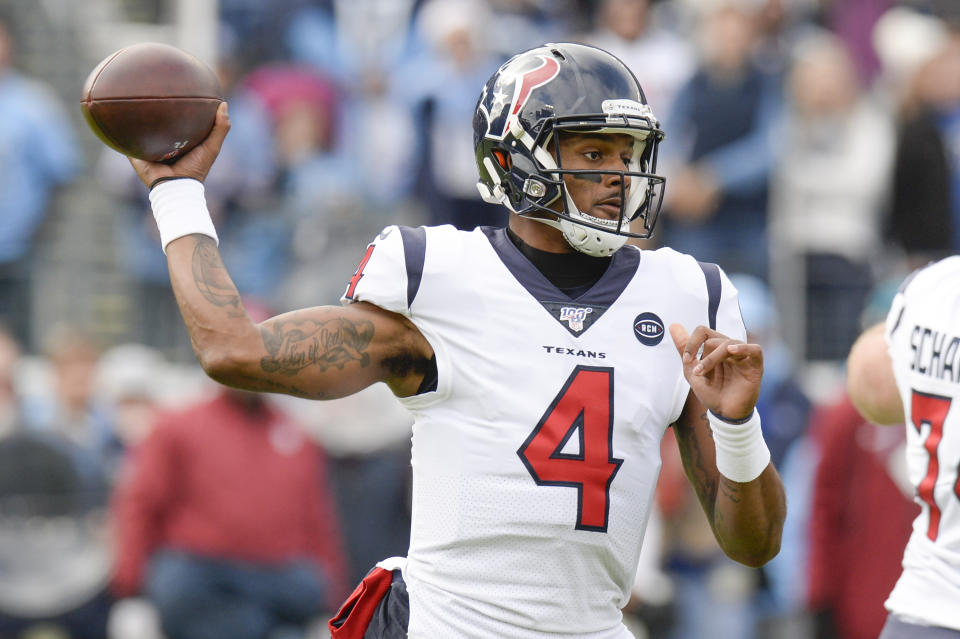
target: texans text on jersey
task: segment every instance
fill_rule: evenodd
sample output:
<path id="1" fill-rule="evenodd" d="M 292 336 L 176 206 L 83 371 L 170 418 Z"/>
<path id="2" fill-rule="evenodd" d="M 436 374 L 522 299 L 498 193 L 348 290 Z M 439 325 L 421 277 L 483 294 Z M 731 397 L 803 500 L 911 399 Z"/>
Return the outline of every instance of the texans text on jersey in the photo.
<path id="1" fill-rule="evenodd" d="M 607 353 L 566 347 L 542 345 L 542 347 L 547 353 L 599 359 L 605 359 Z"/>

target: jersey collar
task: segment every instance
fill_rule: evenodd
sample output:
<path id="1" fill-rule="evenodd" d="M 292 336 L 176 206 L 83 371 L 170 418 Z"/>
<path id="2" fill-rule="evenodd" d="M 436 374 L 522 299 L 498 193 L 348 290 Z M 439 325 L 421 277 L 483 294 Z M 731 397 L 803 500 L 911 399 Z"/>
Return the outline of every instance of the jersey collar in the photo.
<path id="1" fill-rule="evenodd" d="M 516 280 L 559 322 L 574 336 L 582 335 L 620 296 L 636 273 L 639 266 L 641 252 L 628 244 L 613 254 L 608 268 L 593 286 L 576 298 L 572 298 L 552 284 L 511 241 L 503 227 L 481 227 L 483 232 L 500 259 Z"/>

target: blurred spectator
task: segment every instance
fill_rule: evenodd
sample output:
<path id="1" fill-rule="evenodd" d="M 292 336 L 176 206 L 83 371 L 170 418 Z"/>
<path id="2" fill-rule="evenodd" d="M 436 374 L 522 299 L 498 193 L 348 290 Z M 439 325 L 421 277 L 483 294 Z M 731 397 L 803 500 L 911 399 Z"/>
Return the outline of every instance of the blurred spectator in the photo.
<path id="1" fill-rule="evenodd" d="M 570 0 L 483 0 L 489 9 L 487 27 L 484 34 L 485 46 L 490 53 L 503 60 L 519 51 L 539 46 L 546 42 L 567 41 L 571 39 L 570 34 L 585 31 L 586 22 Z"/>
<path id="2" fill-rule="evenodd" d="M 873 284 L 872 270 L 882 253 L 881 226 L 886 204 L 892 162 L 894 133 L 891 118 L 874 97 L 862 90 L 856 70 L 841 40 L 826 32 L 818 32 L 798 41 L 787 87 L 787 102 L 779 155 L 771 186 L 770 220 L 771 274 L 789 323 L 785 329 L 795 350 L 809 360 L 842 361 L 859 332 L 862 307 Z"/>
<path id="3" fill-rule="evenodd" d="M 905 99 L 899 125 L 894 165 L 891 228 L 893 238 L 906 252 L 912 267 L 918 267 L 930 260 L 960 251 L 960 29 L 947 35 L 929 58 L 919 65 L 911 79 L 910 91 Z"/>
<path id="4" fill-rule="evenodd" d="M 404 555 L 409 548 L 411 484 L 410 448 L 412 417 L 384 384 L 376 384 L 353 395 L 335 400 L 318 402 L 286 397 L 277 397 L 323 445 L 329 456 L 330 472 L 341 518 L 348 570 L 348 584 L 358 584 L 374 564 L 386 557 Z"/>
<path id="5" fill-rule="evenodd" d="M 811 407 L 811 403 L 799 383 L 793 356 L 782 338 L 780 331 L 781 322 L 770 287 L 755 276 L 733 273 L 730 278 L 738 292 L 738 299 L 747 334 L 747 341 L 763 345 L 764 357 L 764 380 L 757 403 L 757 409 L 765 421 L 763 433 L 775 466 L 780 467 L 789 449 L 806 430 Z"/>
<path id="6" fill-rule="evenodd" d="M 20 346 L 4 325 L 0 324 L 0 439 L 22 427 L 22 400 L 18 392 L 15 376 L 17 365 L 21 355 Z"/>
<path id="7" fill-rule="evenodd" d="M 757 595 L 756 606 L 764 636 L 778 637 L 800 621 L 806 606 L 805 570 L 808 547 L 809 502 L 810 484 L 807 472 L 810 466 L 805 448 L 807 431 L 812 406 L 798 379 L 798 371 L 791 353 L 781 336 L 781 322 L 771 290 L 763 281 L 750 275 L 731 274 L 730 278 L 737 290 L 739 303 L 749 342 L 761 344 L 764 350 L 764 380 L 756 407 L 763 420 L 763 434 L 771 453 L 771 460 L 781 473 L 789 506 L 785 522 L 780 553 L 760 569 L 760 587 Z"/>
<path id="8" fill-rule="evenodd" d="M 349 182 L 342 188 L 360 186 L 351 196 L 371 201 L 376 210 L 364 212 L 394 215 L 399 199 L 407 198 L 415 177 L 411 168 L 415 138 L 411 116 L 391 93 L 390 78 L 414 55 L 425 46 L 422 40 L 410 35 L 415 0 L 366 0 L 362 2 L 341 0 L 335 3 L 335 14 L 317 9 L 306 9 L 291 22 L 288 35 L 292 58 L 297 63 L 311 67 L 329 84 L 336 85 L 336 105 L 332 127 L 344 134 L 327 137 L 327 150 L 336 152 L 338 161 L 353 173 Z"/>
<path id="9" fill-rule="evenodd" d="M 421 0 L 333 0 L 326 3 L 313 3 L 297 12 L 289 22 L 284 37 L 289 55 L 293 60 L 308 64 L 324 74 L 334 78 L 346 87 L 359 82 L 369 68 L 394 69 L 397 62 L 409 54 L 414 43 L 409 39 L 412 17 Z"/>
<path id="10" fill-rule="evenodd" d="M 652 0 L 602 0 L 596 10 L 596 24 L 593 30 L 584 37 L 586 42 L 610 52 L 621 59 L 637 76 L 643 88 L 647 102 L 661 121 L 668 119 L 676 92 L 688 81 L 694 70 L 696 61 L 693 47 L 678 33 L 657 24 Z"/>
<path id="11" fill-rule="evenodd" d="M 845 394 L 832 403 L 818 408 L 811 422 L 812 434 L 820 460 L 815 472 L 810 528 L 809 605 L 815 615 L 816 639 L 875 639 L 883 627 L 887 615 L 883 604 L 900 575 L 902 555 L 918 510 L 906 475 L 904 427 L 879 427 L 862 418 Z"/>
<path id="12" fill-rule="evenodd" d="M 14 69 L 15 39 L 17 31 L 4 17 L 0 15 L 0 221 L 0 320 L 8 324 L 17 340 L 27 348 L 32 348 L 35 336 L 31 334 L 31 287 L 36 233 L 47 215 L 54 189 L 72 180 L 77 168 L 77 152 L 70 120 L 60 99 L 49 86 Z"/>
<path id="13" fill-rule="evenodd" d="M 304 179 L 298 174 L 302 166 L 309 163 L 316 155 L 331 152 L 336 146 L 336 128 L 340 103 L 338 89 L 329 79 L 308 67 L 286 63 L 270 63 L 256 68 L 241 79 L 241 89 L 260 102 L 269 118 L 270 128 L 276 144 L 276 159 L 278 163 L 280 188 L 306 188 L 297 181 Z M 319 172 L 312 177 L 320 177 L 336 183 L 338 176 L 328 176 Z"/>
<path id="14" fill-rule="evenodd" d="M 338 299 L 356 264 L 356 255 L 373 235 L 390 223 L 420 225 L 424 216 L 413 199 L 419 157 L 412 113 L 396 92 L 405 90 L 403 84 L 391 82 L 411 57 L 423 53 L 423 39 L 412 37 L 412 22 L 417 0 L 334 1 L 332 11 L 312 6 L 300 12 L 290 24 L 286 35 L 293 63 L 254 71 L 250 79 L 263 86 L 275 85 L 278 97 L 285 98 L 290 92 L 282 88 L 282 76 L 274 71 L 292 68 L 306 77 L 306 85 L 318 85 L 316 114 L 323 123 L 313 127 L 323 135 L 297 136 L 315 140 L 284 182 L 283 203 L 294 223 L 293 266 L 282 287 L 278 305 L 291 309 Z M 313 70 L 311 77 L 303 67 Z"/>
<path id="15" fill-rule="evenodd" d="M 91 335 L 86 331 L 74 326 L 62 325 L 52 330 L 45 343 L 44 354 L 50 366 L 51 378 L 47 394 L 28 397 L 25 402 L 25 422 L 27 427 L 61 442 L 76 455 L 76 461 L 81 471 L 92 477 L 105 477 L 123 450 L 122 444 L 115 438 L 109 406 L 97 392 L 95 375 L 101 350 Z"/>
<path id="16" fill-rule="evenodd" d="M 96 379 L 98 388 L 110 411 L 113 435 L 121 452 L 109 461 L 107 472 L 114 479 L 122 467 L 126 452 L 140 444 L 148 435 L 154 421 L 162 399 L 162 386 L 168 365 L 160 352 L 147 346 L 130 343 L 116 346 L 105 352 L 99 361 Z"/>
<path id="17" fill-rule="evenodd" d="M 378 190 L 374 185 L 381 176 L 375 161 L 368 161 L 370 149 L 391 146 L 390 135 L 380 140 L 368 139 L 369 131 L 360 132 L 338 145 L 338 132 L 353 129 L 343 127 L 342 111 L 352 111 L 347 118 L 359 125 L 360 114 L 349 105 L 344 105 L 341 92 L 331 79 L 312 68 L 301 64 L 275 63 L 257 68 L 242 80 L 242 87 L 263 104 L 270 117 L 277 153 L 278 179 L 276 189 L 278 216 L 289 226 L 293 240 L 285 259 L 290 261 L 290 269 L 266 299 L 274 305 L 286 308 L 312 305 L 336 299 L 343 289 L 347 275 L 354 268 L 356 251 L 361 249 L 371 234 L 385 223 L 374 203 L 386 205 L 375 197 Z"/>
<path id="18" fill-rule="evenodd" d="M 771 132 L 782 105 L 780 78 L 759 68 L 752 57 L 761 40 L 756 6 L 751 0 L 717 0 L 700 6 L 697 37 L 701 58 L 693 77 L 677 94 L 673 110 L 663 128 L 675 138 L 664 158 L 670 187 L 666 189 L 665 216 L 657 241 L 705 261 L 718 263 L 729 272 L 743 272 L 767 279 L 766 229 L 767 225 L 767 183 L 774 158 Z"/>
<path id="19" fill-rule="evenodd" d="M 283 63 L 275 63 L 256 68 L 242 80 L 242 88 L 263 105 L 268 115 L 276 151 L 277 171 L 277 194 L 292 214 L 287 220 L 293 224 L 310 215 L 326 216 L 325 207 L 337 208 L 343 200 L 359 197 L 360 183 L 353 168 L 337 150 L 336 143 L 338 116 L 341 106 L 339 90 L 328 78 L 308 67 Z M 320 238 L 312 238 L 315 249 Z"/>
<path id="20" fill-rule="evenodd" d="M 330 4 L 330 0 L 272 0 L 268 3 L 261 0 L 218 0 L 218 11 L 222 24 L 221 28 L 229 30 L 232 38 L 239 42 L 243 42 L 244 46 L 236 49 L 234 55 L 241 71 L 251 68 L 265 62 L 283 58 L 285 54 L 283 34 L 290 20 L 305 6 L 326 5 Z"/>
<path id="21" fill-rule="evenodd" d="M 397 444 L 363 454 L 344 454 L 332 456 L 330 460 L 332 483 L 341 517 L 344 534 L 349 583 L 359 584 L 370 568 L 387 556 L 402 556 L 409 548 L 411 478 L 409 460 L 410 454 L 408 442 L 406 446 Z"/>
<path id="22" fill-rule="evenodd" d="M 0 431 L 8 427 L 7 433 L 0 433 L 0 566 L 0 637 L 14 637 L 51 632 L 75 639 L 104 639 L 110 599 L 104 587 L 109 567 L 106 514 L 109 480 L 104 464 L 110 425 L 92 389 L 91 381 L 98 354 L 92 342 L 81 332 L 65 328 L 51 338 L 47 347 L 50 366 L 49 395 L 26 395 L 21 402 L 17 394 L 18 372 L 18 348 L 8 335 L 0 332 Z"/>
<path id="23" fill-rule="evenodd" d="M 492 15 L 483 0 L 428 0 L 419 13 L 417 20 L 418 33 L 429 45 L 427 52 L 410 62 L 394 80 L 398 97 L 414 114 L 416 129 L 422 133 L 412 157 L 422 179 L 417 193 L 429 209 L 429 224 L 452 224 L 460 229 L 470 230 L 480 225 L 506 224 L 506 209 L 483 202 L 477 191 L 477 175 L 472 136 L 472 121 L 476 104 L 477 87 L 482 87 L 503 60 L 489 52 L 486 35 Z"/>
<path id="24" fill-rule="evenodd" d="M 873 85 L 885 99 L 891 112 L 898 112 L 915 99 L 914 78 L 918 68 L 927 62 L 943 47 L 948 35 L 948 25 L 937 16 L 919 12 L 913 4 L 895 6 L 884 13 L 876 23 L 872 32 L 872 42 L 881 64 L 880 72 Z"/>
<path id="25" fill-rule="evenodd" d="M 104 639 L 110 600 L 104 587 L 109 569 L 106 518 L 107 488 L 103 477 L 94 477 L 77 462 L 83 452 L 71 443 L 54 437 L 50 433 L 23 430 L 0 439 L 0 566 L 0 637 L 65 637 L 71 639 Z"/>
<path id="26" fill-rule="evenodd" d="M 809 32 L 821 30 L 823 5 L 820 0 L 758 0 L 760 29 L 762 34 L 760 45 L 755 55 L 758 63 L 764 68 L 772 72 L 785 72 L 791 61 L 792 53 L 799 41 L 806 37 Z"/>
<path id="27" fill-rule="evenodd" d="M 155 606 L 166 639 L 221 637 L 263 639 L 279 629 L 301 630 L 317 616 L 333 608 L 345 592 L 343 555 L 338 524 L 327 481 L 325 455 L 289 418 L 262 395 L 222 388 L 214 398 L 163 415 L 144 441 L 132 451 L 128 478 L 117 486 L 113 505 L 117 536 L 113 589 L 118 597 L 144 596 Z"/>
<path id="28" fill-rule="evenodd" d="M 872 32 L 877 22 L 885 12 L 901 0 L 845 0 L 841 2 L 833 2 L 825 3 L 825 20 L 827 25 L 844 43 L 850 54 L 855 69 L 862 82 L 869 84 L 880 69 L 880 62 L 872 41 Z"/>

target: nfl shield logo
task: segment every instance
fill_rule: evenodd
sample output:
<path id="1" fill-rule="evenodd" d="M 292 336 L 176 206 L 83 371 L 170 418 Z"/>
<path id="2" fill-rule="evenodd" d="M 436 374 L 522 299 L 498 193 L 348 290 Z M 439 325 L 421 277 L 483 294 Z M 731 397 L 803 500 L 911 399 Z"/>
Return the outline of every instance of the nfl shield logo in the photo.
<path id="1" fill-rule="evenodd" d="M 578 332 L 582 331 L 584 327 L 584 323 L 588 314 L 592 313 L 593 309 L 589 307 L 561 307 L 559 320 L 567 322 L 571 330 Z"/>

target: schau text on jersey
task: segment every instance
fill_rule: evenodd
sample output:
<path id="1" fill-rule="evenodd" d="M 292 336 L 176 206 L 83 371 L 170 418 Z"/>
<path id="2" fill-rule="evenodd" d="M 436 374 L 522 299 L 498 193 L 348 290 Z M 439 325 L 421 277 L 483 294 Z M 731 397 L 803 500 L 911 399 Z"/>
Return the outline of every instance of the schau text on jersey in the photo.
<path id="1" fill-rule="evenodd" d="M 910 342 L 913 353 L 912 370 L 931 377 L 956 383 L 960 382 L 960 337 L 954 336 L 926 327 L 915 325 L 912 330 Z"/>

